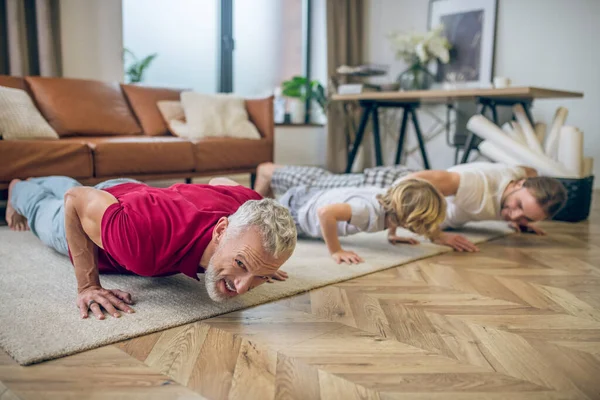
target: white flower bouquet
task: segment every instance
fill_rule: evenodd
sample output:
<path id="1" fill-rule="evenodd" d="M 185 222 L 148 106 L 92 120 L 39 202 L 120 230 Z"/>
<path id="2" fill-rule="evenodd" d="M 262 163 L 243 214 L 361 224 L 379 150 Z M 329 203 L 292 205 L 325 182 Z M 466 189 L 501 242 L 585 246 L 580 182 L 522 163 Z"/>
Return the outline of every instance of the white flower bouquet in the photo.
<path id="1" fill-rule="evenodd" d="M 446 65 L 450 59 L 449 49 L 451 48 L 451 44 L 443 34 L 444 29 L 443 25 L 439 25 L 425 34 L 415 33 L 405 34 L 407 33 L 395 33 L 388 35 L 398 59 L 402 59 L 410 65 L 414 64 L 417 60 L 422 65 L 426 65 L 432 60 L 437 60 Z"/>
<path id="2" fill-rule="evenodd" d="M 402 90 L 417 90 L 428 89 L 435 79 L 426 66 L 432 61 L 436 60 L 446 65 L 450 60 L 450 52 L 451 44 L 443 34 L 444 29 L 441 24 L 425 34 L 415 33 L 393 33 L 389 35 L 389 39 L 395 52 L 396 58 L 404 60 L 409 66 L 398 78 Z"/>

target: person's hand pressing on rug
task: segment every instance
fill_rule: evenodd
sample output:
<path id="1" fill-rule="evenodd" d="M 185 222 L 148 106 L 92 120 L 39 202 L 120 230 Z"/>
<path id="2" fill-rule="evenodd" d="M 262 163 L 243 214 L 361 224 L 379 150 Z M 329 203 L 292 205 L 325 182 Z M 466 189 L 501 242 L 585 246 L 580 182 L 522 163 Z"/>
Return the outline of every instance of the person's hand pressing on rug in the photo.
<path id="1" fill-rule="evenodd" d="M 420 243 L 417 239 L 410 237 L 405 237 L 397 236 L 397 226 L 391 222 L 387 224 L 389 225 L 387 238 L 389 243 L 394 245 L 397 244 L 405 244 L 416 245 Z"/>
<path id="2" fill-rule="evenodd" d="M 128 306 L 133 304 L 132 296 L 128 293 L 117 289 L 109 290 L 99 287 L 90 287 L 79 292 L 77 298 L 77 304 L 80 310 L 81 318 L 87 319 L 90 311 L 97 319 L 101 320 L 106 319 L 102 310 L 104 310 L 110 315 L 116 318 L 121 317 L 119 310 L 128 313 L 132 313 L 136 312 L 132 308 Z"/>
<path id="3" fill-rule="evenodd" d="M 479 248 L 465 237 L 461 235 L 445 232 L 441 232 L 431 240 L 433 243 L 441 245 L 448 246 L 459 252 L 478 252 Z"/>
<path id="4" fill-rule="evenodd" d="M 331 253 L 331 256 L 337 264 L 345 263 L 350 264 L 358 264 L 364 261 L 359 255 L 352 251 L 348 251 L 341 249 L 335 252 Z"/>

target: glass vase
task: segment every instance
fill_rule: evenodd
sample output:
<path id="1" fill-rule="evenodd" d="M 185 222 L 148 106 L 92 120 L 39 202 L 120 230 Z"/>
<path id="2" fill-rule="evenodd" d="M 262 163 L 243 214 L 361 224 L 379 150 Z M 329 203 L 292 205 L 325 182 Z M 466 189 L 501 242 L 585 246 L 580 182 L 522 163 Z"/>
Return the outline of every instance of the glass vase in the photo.
<path id="1" fill-rule="evenodd" d="M 400 74 L 397 79 L 400 85 L 400 89 L 405 91 L 414 90 L 426 90 L 430 88 L 434 81 L 434 76 L 423 66 L 419 64 L 415 64 Z"/>

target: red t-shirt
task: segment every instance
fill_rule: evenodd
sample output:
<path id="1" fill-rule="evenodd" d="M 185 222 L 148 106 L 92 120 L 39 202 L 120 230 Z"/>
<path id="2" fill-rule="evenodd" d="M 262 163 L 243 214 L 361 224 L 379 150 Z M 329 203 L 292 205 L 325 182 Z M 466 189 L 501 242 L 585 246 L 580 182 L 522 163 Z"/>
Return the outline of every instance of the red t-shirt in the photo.
<path id="1" fill-rule="evenodd" d="M 127 183 L 104 189 L 117 198 L 118 202 L 108 207 L 103 216 L 101 223 L 101 236 L 104 250 L 98 249 L 98 267 L 100 273 L 131 273 L 143 276 L 162 276 L 182 273 L 196 279 L 202 254 L 211 240 L 214 226 L 221 217 L 232 215 L 242 204 L 249 200 L 258 200 L 262 197 L 253 190 L 240 186 L 219 186 L 188 184 L 176 184 L 168 188 L 155 188 L 143 184 Z"/>

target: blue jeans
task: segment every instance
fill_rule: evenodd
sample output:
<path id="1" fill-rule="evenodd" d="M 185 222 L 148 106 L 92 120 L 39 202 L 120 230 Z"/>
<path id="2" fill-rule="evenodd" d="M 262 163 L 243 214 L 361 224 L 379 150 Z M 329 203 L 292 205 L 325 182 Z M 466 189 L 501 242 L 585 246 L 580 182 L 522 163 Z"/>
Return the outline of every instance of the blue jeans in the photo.
<path id="1" fill-rule="evenodd" d="M 60 176 L 49 176 L 51 177 L 32 178 L 26 181 L 21 181 L 14 185 L 11 195 L 10 201 L 17 213 L 27 218 L 30 229 L 44 244 L 54 249 L 61 254 L 68 255 L 68 249 L 66 237 L 64 209 L 64 196 L 69 189 L 83 185 L 71 178 Z M 106 181 L 95 186 L 96 189 L 103 189 L 125 183 L 142 183 L 132 179 L 120 178 Z"/>

